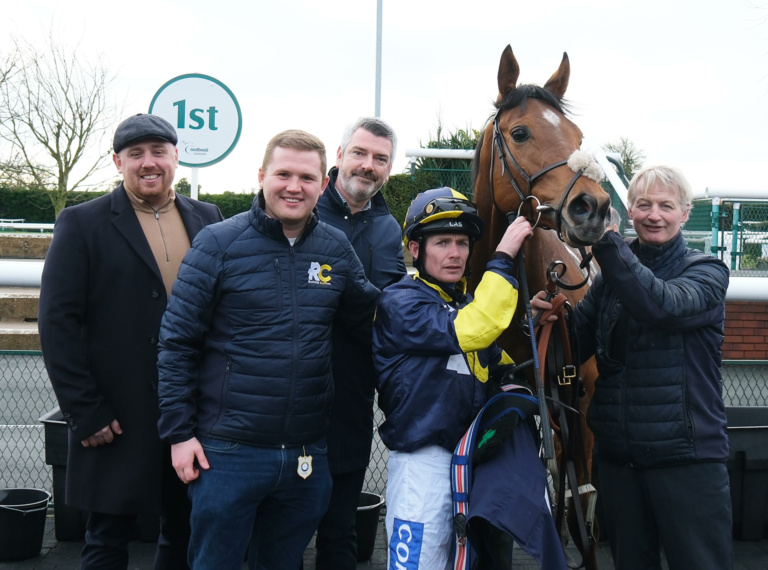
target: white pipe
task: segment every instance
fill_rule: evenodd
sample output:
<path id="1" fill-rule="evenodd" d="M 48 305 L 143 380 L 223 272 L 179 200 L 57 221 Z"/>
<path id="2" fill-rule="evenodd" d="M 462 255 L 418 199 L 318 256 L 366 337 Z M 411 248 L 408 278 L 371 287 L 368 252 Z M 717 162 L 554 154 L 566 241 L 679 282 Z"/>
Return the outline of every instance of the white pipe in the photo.
<path id="1" fill-rule="evenodd" d="M 405 149 L 405 157 L 441 158 L 446 159 L 465 159 L 470 160 L 474 159 L 475 149 L 430 149 L 419 148 L 415 149 Z"/>
<path id="2" fill-rule="evenodd" d="M 41 278 L 44 262 L 43 260 L 26 260 L 0 259 L 0 286 L 33 287 L 40 287 Z M 763 301 L 768 300 L 768 296 L 765 277 L 731 277 L 726 299 L 730 301 Z"/>
<path id="3" fill-rule="evenodd" d="M 732 277 L 730 277 L 729 286 L 726 295 L 727 301 L 766 301 L 768 298 L 768 293 L 766 290 L 765 278 L 745 277 Z"/>
<path id="4" fill-rule="evenodd" d="M 726 198 L 746 200 L 768 200 L 768 190 L 748 189 L 750 190 L 738 189 L 705 188 L 704 190 L 694 190 L 693 195 L 694 199 L 707 199 L 715 197 L 721 198 Z"/>
<path id="5" fill-rule="evenodd" d="M 25 287 L 40 287 L 42 271 L 43 270 L 44 260 L 30 259 L 0 259 L 0 286 Z"/>
<path id="6" fill-rule="evenodd" d="M 53 223 L 27 223 L 11 222 L 11 223 L 0 221 L 0 229 L 3 230 L 35 231 L 39 230 L 40 232 L 47 231 L 51 231 L 55 228 Z"/>

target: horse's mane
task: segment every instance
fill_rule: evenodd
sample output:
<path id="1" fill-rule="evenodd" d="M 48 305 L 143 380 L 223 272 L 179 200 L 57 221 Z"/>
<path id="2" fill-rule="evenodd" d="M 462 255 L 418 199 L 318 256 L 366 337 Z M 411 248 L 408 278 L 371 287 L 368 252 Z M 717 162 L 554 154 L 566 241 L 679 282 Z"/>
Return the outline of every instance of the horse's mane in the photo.
<path id="1" fill-rule="evenodd" d="M 525 111 L 526 105 L 529 98 L 537 99 L 552 107 L 566 116 L 570 111 L 569 105 L 565 99 L 558 98 L 555 94 L 541 86 L 529 84 L 524 84 L 518 86 L 514 89 L 506 94 L 502 99 L 494 104 L 498 112 L 504 111 L 519 106 Z M 481 132 L 475 151 L 472 168 L 472 179 L 473 185 L 477 178 L 477 174 L 479 170 L 480 155 L 484 139 L 485 129 L 496 113 L 493 113 L 486 122 Z"/>

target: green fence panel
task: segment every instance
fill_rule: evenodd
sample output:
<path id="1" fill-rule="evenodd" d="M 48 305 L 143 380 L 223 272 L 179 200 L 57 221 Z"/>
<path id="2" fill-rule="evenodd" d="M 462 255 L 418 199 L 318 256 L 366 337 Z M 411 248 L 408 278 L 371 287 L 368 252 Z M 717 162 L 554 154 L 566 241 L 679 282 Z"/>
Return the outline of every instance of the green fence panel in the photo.
<path id="1" fill-rule="evenodd" d="M 474 189 L 472 185 L 472 173 L 471 169 L 438 169 L 420 168 L 419 171 L 433 173 L 438 176 L 441 186 L 447 186 L 466 195 L 469 199 L 473 199 L 474 193 Z"/>

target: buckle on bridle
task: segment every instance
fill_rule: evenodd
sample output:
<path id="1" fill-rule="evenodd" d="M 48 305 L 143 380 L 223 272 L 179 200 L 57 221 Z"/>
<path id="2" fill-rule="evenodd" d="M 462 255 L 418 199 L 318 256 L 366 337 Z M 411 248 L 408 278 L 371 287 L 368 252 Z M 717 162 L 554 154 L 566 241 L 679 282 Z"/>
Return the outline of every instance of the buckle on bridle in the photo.
<path id="1" fill-rule="evenodd" d="M 558 384 L 562 386 L 570 386 L 572 383 L 572 379 L 576 378 L 576 368 L 574 364 L 570 364 L 564 366 L 562 370 L 562 375 L 558 374 Z"/>

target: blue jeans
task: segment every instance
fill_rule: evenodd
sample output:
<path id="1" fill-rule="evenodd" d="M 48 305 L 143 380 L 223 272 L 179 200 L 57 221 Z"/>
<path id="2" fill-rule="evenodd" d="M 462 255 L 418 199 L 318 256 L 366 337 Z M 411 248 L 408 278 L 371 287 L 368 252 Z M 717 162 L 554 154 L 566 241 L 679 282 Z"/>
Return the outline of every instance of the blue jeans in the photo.
<path id="1" fill-rule="evenodd" d="M 327 450 L 324 439 L 299 448 L 263 448 L 201 437 L 200 441 L 210 465 L 210 470 L 201 470 L 200 477 L 189 485 L 189 495 L 192 502 L 189 565 L 196 570 L 240 570 L 250 541 L 249 567 L 254 569 L 298 568 L 306 548 L 329 503 L 332 484 L 327 461 Z M 297 474 L 298 458 L 302 455 L 311 455 L 313 472 L 304 480 Z"/>

